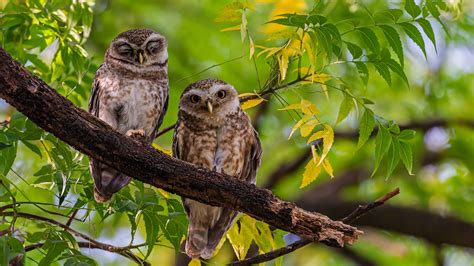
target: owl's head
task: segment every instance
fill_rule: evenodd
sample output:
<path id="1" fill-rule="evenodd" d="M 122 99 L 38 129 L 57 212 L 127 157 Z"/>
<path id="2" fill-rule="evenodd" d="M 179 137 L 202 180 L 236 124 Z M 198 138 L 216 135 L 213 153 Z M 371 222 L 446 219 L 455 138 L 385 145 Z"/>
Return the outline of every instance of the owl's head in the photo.
<path id="1" fill-rule="evenodd" d="M 157 66 L 166 64 L 168 59 L 167 46 L 167 41 L 162 35 L 150 29 L 133 29 L 128 31 L 121 33 L 113 40 L 108 49 L 106 55 L 106 60 L 113 60 L 121 63 L 123 66 L 131 68 L 142 68 L 152 66 Z"/>
<path id="2" fill-rule="evenodd" d="M 233 86 L 223 81 L 214 79 L 206 79 L 190 84 L 184 91 L 180 99 L 179 109 L 194 116 L 204 119 L 210 119 L 225 118 L 226 115 L 237 111 L 240 107 L 239 97 L 237 92 Z"/>

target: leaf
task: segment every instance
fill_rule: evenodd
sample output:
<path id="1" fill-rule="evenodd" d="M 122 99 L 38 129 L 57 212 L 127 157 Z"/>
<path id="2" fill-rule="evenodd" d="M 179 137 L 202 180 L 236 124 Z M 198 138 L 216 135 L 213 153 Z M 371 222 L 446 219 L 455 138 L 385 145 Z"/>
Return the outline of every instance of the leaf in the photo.
<path id="1" fill-rule="evenodd" d="M 388 84 L 390 87 L 391 85 L 391 77 L 389 69 L 387 65 L 382 62 L 373 62 L 374 67 L 381 76 Z"/>
<path id="2" fill-rule="evenodd" d="M 255 46 L 252 38 L 249 35 L 249 60 L 252 59 L 253 55 L 254 57 L 255 50 Z"/>
<path id="3" fill-rule="evenodd" d="M 313 119 L 305 123 L 300 129 L 300 133 L 302 137 L 307 137 L 319 123 L 317 120 Z"/>
<path id="4" fill-rule="evenodd" d="M 321 155 L 321 158 L 318 164 L 320 164 L 327 156 L 333 144 L 334 140 L 334 133 L 332 127 L 328 126 L 330 125 L 325 125 L 325 134 L 323 137 L 323 151 Z"/>
<path id="5" fill-rule="evenodd" d="M 188 266 L 201 266 L 201 261 L 198 259 L 192 259 L 188 264 Z"/>
<path id="6" fill-rule="evenodd" d="M 300 188 L 304 188 L 305 187 L 311 183 L 316 180 L 316 179 L 319 175 L 321 173 L 321 169 L 322 165 L 320 163 L 319 165 L 314 161 L 316 160 L 311 159 L 307 164 L 305 167 L 305 171 L 304 169 L 302 184 L 301 182 Z"/>
<path id="7" fill-rule="evenodd" d="M 232 246 L 237 257 L 240 260 L 244 259 L 251 244 L 253 239 L 252 234 L 252 229 L 255 225 L 254 226 L 255 221 L 249 217 L 244 215 L 239 220 L 239 222 L 234 224 L 231 229 L 227 233 L 227 237 Z"/>
<path id="8" fill-rule="evenodd" d="M 420 25 L 427 36 L 431 41 L 434 47 L 436 52 L 437 52 L 436 41 L 434 32 L 430 22 L 426 19 L 424 18 L 421 18 L 417 19 L 418 24 Z"/>
<path id="9" fill-rule="evenodd" d="M 290 139 L 294 133 L 299 128 L 305 123 L 314 117 L 310 116 L 303 116 L 303 118 L 302 118 L 293 126 L 292 131 L 291 131 L 289 136 L 288 139 Z"/>
<path id="10" fill-rule="evenodd" d="M 158 236 L 159 228 L 159 222 L 156 213 L 152 211 L 146 210 L 145 209 L 142 213 L 143 215 L 143 219 L 145 223 L 146 237 L 147 251 L 145 255 L 145 259 L 150 255 L 152 251 L 155 244 L 155 242 Z"/>
<path id="11" fill-rule="evenodd" d="M 360 77 L 364 83 L 366 85 L 367 85 L 369 77 L 369 72 L 367 67 L 365 63 L 363 62 L 354 62 L 358 71 Z"/>
<path id="12" fill-rule="evenodd" d="M 402 15 L 403 15 L 403 11 L 400 9 L 389 9 L 381 12 L 381 13 L 385 15 L 395 22 L 397 22 Z"/>
<path id="13" fill-rule="evenodd" d="M 24 247 L 23 246 L 21 242 L 17 239 L 13 237 L 5 235 L 4 235 L 0 237 L 0 265 L 14 265 L 9 262 L 17 256 L 25 253 Z M 20 262 L 20 266 L 24 264 Z M 22 262 L 24 262 L 24 255 L 23 258 Z"/>
<path id="14" fill-rule="evenodd" d="M 219 12 L 219 16 L 213 21 L 218 22 L 231 22 L 240 21 L 241 17 L 240 11 L 241 13 L 241 11 L 244 7 L 242 3 L 238 1 L 236 1 L 232 3 L 227 5 Z"/>
<path id="15" fill-rule="evenodd" d="M 376 34 L 370 29 L 366 27 L 361 27 L 363 28 L 357 28 L 357 31 L 359 31 L 361 37 L 366 44 L 369 49 L 376 54 L 379 53 L 380 47 Z"/>
<path id="16" fill-rule="evenodd" d="M 420 15 L 421 11 L 420 7 L 415 4 L 414 0 L 405 0 L 405 7 L 404 7 L 407 12 L 414 18 L 418 17 Z"/>
<path id="17" fill-rule="evenodd" d="M 353 43 L 349 42 L 345 42 L 347 47 L 353 58 L 354 59 L 360 58 L 362 55 L 362 49 L 357 45 Z"/>
<path id="18" fill-rule="evenodd" d="M 413 175 L 412 170 L 413 162 L 412 149 L 410 145 L 404 142 L 400 142 L 400 157 L 404 164 L 407 170 L 410 175 Z"/>
<path id="19" fill-rule="evenodd" d="M 382 160 L 382 159 L 387 152 L 390 147 L 391 143 L 391 135 L 388 129 L 383 126 L 384 125 L 379 125 L 378 129 L 379 129 L 376 137 L 375 144 L 375 164 L 374 169 L 371 176 L 373 176 L 378 169 Z"/>
<path id="20" fill-rule="evenodd" d="M 25 140 L 22 140 L 22 143 L 28 148 L 36 154 L 41 158 L 42 158 L 41 150 L 36 145 L 29 142 Z"/>
<path id="21" fill-rule="evenodd" d="M 386 178 L 387 179 L 389 178 L 398 164 L 400 157 L 399 152 L 400 154 L 400 145 L 399 141 L 395 138 L 392 138 L 392 144 L 388 154 L 388 164 Z"/>
<path id="22" fill-rule="evenodd" d="M 240 31 L 241 29 L 241 24 L 237 25 L 230 27 L 225 28 L 220 30 L 221 32 L 232 31 Z"/>
<path id="23" fill-rule="evenodd" d="M 325 133 L 323 129 L 322 131 L 318 131 L 316 132 L 312 135 L 311 136 L 307 141 L 308 144 L 310 144 L 316 140 L 319 139 L 323 138 Z"/>
<path id="24" fill-rule="evenodd" d="M 389 67 L 391 71 L 395 73 L 402 78 L 407 85 L 408 86 L 409 86 L 408 79 L 404 71 L 402 66 L 397 62 L 391 58 L 384 62 Z"/>
<path id="25" fill-rule="evenodd" d="M 371 110 L 366 108 L 362 117 L 361 120 L 359 128 L 359 135 L 357 149 L 361 148 L 367 141 L 369 138 L 374 129 L 375 125 L 375 121 L 374 114 Z"/>
<path id="26" fill-rule="evenodd" d="M 13 146 L 11 144 L 0 142 L 0 150 L 4 150 L 3 149 Z"/>
<path id="27" fill-rule="evenodd" d="M 352 98 L 346 93 L 344 93 L 344 97 L 339 108 L 338 116 L 336 122 L 336 124 L 340 123 L 342 121 L 347 117 L 354 107 L 354 102 Z"/>
<path id="28" fill-rule="evenodd" d="M 404 129 L 406 130 L 401 131 L 399 135 L 398 134 L 398 139 L 401 141 L 405 141 L 405 142 L 410 140 L 413 139 L 417 131 L 409 129 Z"/>
<path id="29" fill-rule="evenodd" d="M 265 99 L 260 97 L 258 94 L 254 93 L 243 93 L 239 95 L 239 98 L 251 96 L 256 96 L 259 98 L 247 100 L 241 103 L 241 106 L 243 110 L 249 109 L 258 105 L 264 101 L 266 101 Z"/>
<path id="30" fill-rule="evenodd" d="M 425 44 L 422 36 L 420 32 L 417 27 L 407 22 L 402 22 L 404 23 L 400 23 L 400 24 L 410 39 L 411 39 L 419 46 L 423 53 L 426 59 L 427 57 L 425 48 Z"/>
<path id="31" fill-rule="evenodd" d="M 326 159 L 322 161 L 322 165 L 323 167 L 330 177 L 334 177 L 332 165 L 330 164 L 329 160 Z"/>
<path id="32" fill-rule="evenodd" d="M 401 40 L 399 35 L 396 29 L 391 26 L 387 25 L 378 25 L 382 30 L 388 42 L 397 56 L 401 65 L 404 65 L 404 61 L 403 48 Z"/>
<path id="33" fill-rule="evenodd" d="M 247 21 L 245 12 L 242 12 L 242 23 L 240 24 L 241 40 L 243 43 L 247 35 Z"/>

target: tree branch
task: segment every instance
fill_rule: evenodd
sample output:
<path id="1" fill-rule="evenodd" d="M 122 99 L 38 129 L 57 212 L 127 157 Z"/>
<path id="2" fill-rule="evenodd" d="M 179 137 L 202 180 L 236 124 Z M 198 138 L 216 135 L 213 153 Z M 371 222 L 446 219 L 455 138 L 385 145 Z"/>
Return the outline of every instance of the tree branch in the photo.
<path id="1" fill-rule="evenodd" d="M 306 239 L 302 239 L 282 248 L 247 259 L 231 263 L 229 265 L 235 266 L 250 265 L 269 261 L 292 252 L 313 242 Z M 353 211 L 347 216 L 340 221 L 347 223 L 352 223 L 363 215 L 369 212 L 375 208 L 383 204 L 387 201 L 400 193 L 399 187 L 397 188 L 382 197 L 371 203 L 366 205 L 360 205 Z"/>
<path id="2" fill-rule="evenodd" d="M 273 195 L 269 190 L 261 189 L 230 176 L 205 169 L 171 157 L 151 147 L 120 134 L 104 122 L 75 106 L 38 78 L 32 75 L 0 48 L 0 96 L 42 128 L 84 153 L 136 179 L 167 191 L 211 205 L 227 207 L 247 214 L 272 226 L 291 232 L 311 241 L 319 241 L 331 246 L 343 246 L 356 240 L 363 233 L 356 228 L 337 221 L 333 221 L 324 215 L 305 211 L 293 203 L 284 201 Z"/>

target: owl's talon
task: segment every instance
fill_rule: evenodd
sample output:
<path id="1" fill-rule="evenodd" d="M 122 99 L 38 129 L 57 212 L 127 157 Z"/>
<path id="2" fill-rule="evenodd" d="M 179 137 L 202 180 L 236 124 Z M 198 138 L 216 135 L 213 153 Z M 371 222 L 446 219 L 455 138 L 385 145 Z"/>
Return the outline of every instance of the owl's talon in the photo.
<path id="1" fill-rule="evenodd" d="M 132 130 L 128 130 L 126 134 L 127 136 L 132 138 L 133 139 L 143 143 L 143 144 L 147 144 L 147 138 L 145 135 L 145 131 L 142 129 L 130 129 Z"/>

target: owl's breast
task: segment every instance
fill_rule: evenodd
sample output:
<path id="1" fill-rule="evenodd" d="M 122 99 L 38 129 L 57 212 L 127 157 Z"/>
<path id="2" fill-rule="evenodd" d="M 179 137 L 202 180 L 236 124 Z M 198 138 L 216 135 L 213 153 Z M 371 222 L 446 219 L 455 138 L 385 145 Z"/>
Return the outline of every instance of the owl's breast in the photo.
<path id="1" fill-rule="evenodd" d="M 117 111 L 117 130 L 123 134 L 124 134 L 131 129 L 144 129 L 147 136 L 151 135 L 154 130 L 159 119 L 162 114 L 168 92 L 167 87 L 165 84 L 158 83 L 151 80 L 137 79 L 130 80 L 122 80 L 117 84 L 118 90 L 108 87 L 107 93 L 117 101 L 109 107 Z"/>

